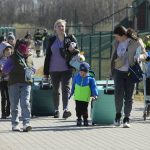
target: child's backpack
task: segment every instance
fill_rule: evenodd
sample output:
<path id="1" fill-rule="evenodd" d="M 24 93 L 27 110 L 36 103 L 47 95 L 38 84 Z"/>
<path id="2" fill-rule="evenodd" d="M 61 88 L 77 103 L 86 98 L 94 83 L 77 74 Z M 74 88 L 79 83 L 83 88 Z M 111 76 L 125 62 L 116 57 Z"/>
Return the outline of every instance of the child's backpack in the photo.
<path id="1" fill-rule="evenodd" d="M 94 78 L 95 76 L 95 75 L 94 71 L 90 70 L 89 71 L 89 75 Z"/>

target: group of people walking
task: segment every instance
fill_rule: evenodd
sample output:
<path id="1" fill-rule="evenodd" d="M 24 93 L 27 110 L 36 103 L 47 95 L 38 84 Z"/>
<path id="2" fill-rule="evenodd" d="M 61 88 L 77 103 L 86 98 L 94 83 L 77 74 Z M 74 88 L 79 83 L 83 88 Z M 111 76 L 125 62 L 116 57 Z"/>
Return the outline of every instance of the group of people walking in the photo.
<path id="1" fill-rule="evenodd" d="M 47 48 L 48 47 L 48 43 L 49 35 L 47 29 L 42 30 L 42 32 L 39 28 L 37 29 L 36 29 L 34 34 L 32 37 L 32 35 L 28 30 L 25 36 L 23 37 L 26 39 L 34 40 L 33 41 L 33 43 L 35 51 L 38 50 L 42 51 L 45 56 Z M 39 48 L 36 48 L 37 47 Z"/>
<path id="2" fill-rule="evenodd" d="M 99 94 L 96 85 L 95 79 L 89 74 L 90 66 L 88 63 L 84 62 L 81 63 L 78 72 L 73 77 L 74 68 L 70 66 L 69 62 L 73 56 L 77 55 L 79 52 L 76 38 L 72 35 L 66 34 L 66 21 L 61 19 L 60 19 L 55 22 L 54 27 L 55 35 L 49 38 L 48 43 L 47 50 L 44 63 L 44 68 L 43 73 L 45 78 L 51 78 L 53 86 L 53 95 L 54 105 L 55 109 L 54 118 L 60 118 L 60 109 L 59 107 L 60 99 L 62 99 L 63 105 L 63 115 L 62 117 L 66 119 L 71 116 L 71 112 L 68 109 L 68 102 L 72 95 L 74 95 L 75 103 L 75 107 L 77 119 L 77 126 L 81 126 L 83 121 L 83 126 L 88 126 L 88 105 L 91 97 L 96 100 Z M 119 26 L 114 29 L 115 44 L 114 51 L 111 62 L 111 76 L 113 77 L 115 85 L 115 96 L 116 116 L 114 122 L 115 126 L 121 126 L 122 108 L 124 105 L 124 110 L 123 127 L 130 128 L 130 115 L 132 108 L 133 98 L 134 84 L 131 80 L 128 75 L 128 67 L 136 61 L 139 62 L 145 60 L 147 56 L 142 40 L 137 37 L 135 33 L 132 29 L 127 29 L 123 26 Z M 0 45 L 4 44 L 3 50 L 3 54 L 6 59 L 3 65 L 1 65 L 2 77 L 5 76 L 8 85 L 7 94 L 10 101 L 12 129 L 14 131 L 20 131 L 19 121 L 18 106 L 20 99 L 21 108 L 21 112 L 23 120 L 23 131 L 30 131 L 32 128 L 30 124 L 30 102 L 29 104 L 31 87 L 32 80 L 30 79 L 26 80 L 26 67 L 31 69 L 34 73 L 35 72 L 31 55 L 30 50 L 30 46 L 31 44 L 29 39 L 23 39 L 17 41 L 14 48 L 7 42 L 2 42 Z M 6 107 L 2 104 L 2 118 L 6 118 L 10 113 L 9 105 L 5 111 L 4 108 Z M 136 56 L 136 50 L 140 47 L 140 54 Z M 120 66 L 119 63 L 118 58 L 121 58 L 123 61 Z M 2 96 L 2 101 L 4 103 L 3 98 L 5 96 Z M 3 85 L 2 80 L 1 82 L 1 86 Z M 14 49 L 13 52 L 10 50 Z M 70 43 L 75 43 L 74 45 Z M 1 93 L 3 93 L 1 88 Z M 62 98 L 59 96 L 62 95 Z"/>

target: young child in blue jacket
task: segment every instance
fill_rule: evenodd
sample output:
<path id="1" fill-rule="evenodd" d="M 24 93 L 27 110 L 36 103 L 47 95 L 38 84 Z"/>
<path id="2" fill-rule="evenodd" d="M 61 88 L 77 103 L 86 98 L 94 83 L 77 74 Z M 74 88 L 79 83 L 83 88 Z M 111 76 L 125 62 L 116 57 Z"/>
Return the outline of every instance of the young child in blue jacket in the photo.
<path id="1" fill-rule="evenodd" d="M 83 116 L 84 126 L 88 126 L 88 104 L 90 100 L 91 96 L 94 99 L 96 99 L 98 95 L 98 93 L 95 80 L 94 77 L 93 77 L 89 74 L 89 70 L 90 66 L 88 63 L 84 62 L 80 65 L 79 73 L 75 75 L 74 79 L 73 80 L 72 88 L 70 98 L 73 94 L 76 106 L 76 110 L 77 122 L 77 126 L 81 126 L 82 124 L 82 118 Z"/>

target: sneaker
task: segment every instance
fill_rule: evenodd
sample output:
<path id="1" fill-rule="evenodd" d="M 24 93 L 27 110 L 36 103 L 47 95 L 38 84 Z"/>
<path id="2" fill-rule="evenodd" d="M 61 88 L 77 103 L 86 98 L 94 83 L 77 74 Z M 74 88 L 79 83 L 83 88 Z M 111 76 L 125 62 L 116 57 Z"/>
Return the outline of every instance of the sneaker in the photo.
<path id="1" fill-rule="evenodd" d="M 116 113 L 116 117 L 114 123 L 115 126 L 120 126 L 121 124 L 120 117 L 121 119 L 121 113 Z"/>
<path id="2" fill-rule="evenodd" d="M 65 110 L 63 114 L 63 118 L 67 119 L 67 118 L 71 116 L 71 112 L 66 110 Z"/>
<path id="3" fill-rule="evenodd" d="M 126 116 L 123 120 L 123 128 L 130 128 L 129 118 L 127 117 Z"/>
<path id="4" fill-rule="evenodd" d="M 82 119 L 77 119 L 77 126 L 81 126 L 82 124 Z"/>
<path id="5" fill-rule="evenodd" d="M 13 125 L 12 127 L 12 131 L 18 131 L 19 132 L 21 130 L 19 126 L 20 125 Z"/>
<path id="6" fill-rule="evenodd" d="M 118 119 L 116 120 L 115 118 L 114 125 L 119 127 L 121 124 L 121 123 L 120 119 Z"/>
<path id="7" fill-rule="evenodd" d="M 84 126 L 88 126 L 89 124 L 88 125 L 88 120 L 84 120 Z"/>
<path id="8" fill-rule="evenodd" d="M 55 111 L 54 116 L 54 118 L 59 118 L 59 111 L 57 111 L 59 110 Z"/>
<path id="9" fill-rule="evenodd" d="M 32 128 L 29 124 L 25 124 L 23 127 L 23 132 L 28 132 L 32 130 Z"/>

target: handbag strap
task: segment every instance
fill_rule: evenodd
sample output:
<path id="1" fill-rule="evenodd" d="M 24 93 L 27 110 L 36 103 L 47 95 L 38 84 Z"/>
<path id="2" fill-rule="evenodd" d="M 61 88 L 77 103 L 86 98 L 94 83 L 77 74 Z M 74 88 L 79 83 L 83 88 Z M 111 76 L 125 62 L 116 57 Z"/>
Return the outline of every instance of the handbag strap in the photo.
<path id="1" fill-rule="evenodd" d="M 22 57 L 18 54 L 17 55 L 20 59 L 26 68 L 27 67 L 28 67 L 26 63 Z"/>

